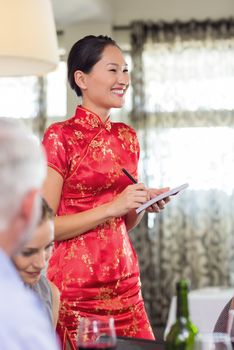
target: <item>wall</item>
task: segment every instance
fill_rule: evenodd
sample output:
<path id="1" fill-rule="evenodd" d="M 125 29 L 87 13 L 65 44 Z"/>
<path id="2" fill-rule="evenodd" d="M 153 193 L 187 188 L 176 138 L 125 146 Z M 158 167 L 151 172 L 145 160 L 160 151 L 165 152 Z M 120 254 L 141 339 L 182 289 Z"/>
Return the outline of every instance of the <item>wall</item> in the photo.
<path id="1" fill-rule="evenodd" d="M 113 26 L 127 26 L 131 21 L 138 20 L 164 21 L 169 22 L 177 20 L 184 21 L 188 21 L 192 19 L 203 20 L 208 18 L 213 19 L 228 18 L 234 16 L 234 0 L 157 0 L 145 0 L 141 1 L 129 0 L 122 0 L 114 1 L 112 0 L 113 22 Z M 129 43 L 129 33 L 125 30 L 119 30 L 114 33 L 117 42 L 122 46 L 126 43 Z"/>
<path id="2" fill-rule="evenodd" d="M 173 21 L 177 19 L 184 21 L 190 20 L 192 18 L 200 19 L 211 18 L 217 19 L 223 17 L 229 17 L 234 15 L 234 0 L 160 0 L 145 0 L 141 1 L 133 0 L 122 0 L 114 1 L 112 0 L 113 24 L 127 24 L 131 21 L 137 19 L 159 21 L 157 20 Z"/>

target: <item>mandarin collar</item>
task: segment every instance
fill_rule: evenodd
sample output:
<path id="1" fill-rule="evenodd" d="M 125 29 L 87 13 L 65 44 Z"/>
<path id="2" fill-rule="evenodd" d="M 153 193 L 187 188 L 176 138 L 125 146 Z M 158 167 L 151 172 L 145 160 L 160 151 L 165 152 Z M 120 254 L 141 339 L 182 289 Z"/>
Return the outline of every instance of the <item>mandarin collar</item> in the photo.
<path id="1" fill-rule="evenodd" d="M 91 111 L 79 105 L 76 109 L 75 118 L 76 123 L 84 123 L 81 121 L 85 121 L 91 128 L 102 128 L 108 130 L 106 131 L 110 131 L 111 129 L 111 124 L 110 117 L 109 115 L 105 122 L 103 122 L 101 118 L 98 115 Z"/>

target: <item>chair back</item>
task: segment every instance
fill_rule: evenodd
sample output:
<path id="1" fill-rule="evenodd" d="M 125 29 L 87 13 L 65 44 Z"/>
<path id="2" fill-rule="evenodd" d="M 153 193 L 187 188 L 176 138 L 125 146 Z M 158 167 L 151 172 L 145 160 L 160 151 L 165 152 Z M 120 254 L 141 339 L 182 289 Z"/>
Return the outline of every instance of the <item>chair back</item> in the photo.
<path id="1" fill-rule="evenodd" d="M 71 338 L 71 337 L 68 330 L 66 328 L 64 334 L 63 346 L 62 350 L 78 350 L 78 349 L 75 345 L 72 339 Z"/>

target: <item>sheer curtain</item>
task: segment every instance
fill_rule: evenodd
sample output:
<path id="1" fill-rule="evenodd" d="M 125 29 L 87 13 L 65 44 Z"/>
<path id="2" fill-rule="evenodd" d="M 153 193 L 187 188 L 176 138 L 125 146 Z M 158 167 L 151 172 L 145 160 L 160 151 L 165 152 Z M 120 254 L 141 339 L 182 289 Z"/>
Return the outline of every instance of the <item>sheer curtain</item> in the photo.
<path id="1" fill-rule="evenodd" d="M 131 235 L 140 259 L 144 299 L 153 325 L 165 324 L 170 300 L 175 291 L 175 284 L 178 279 L 185 277 L 190 279 L 192 289 L 208 286 L 234 285 L 234 107 L 234 23 L 231 19 L 215 22 L 163 23 L 148 23 L 136 22 L 132 23 L 131 39 L 133 67 L 132 72 L 133 97 L 132 122 L 137 129 L 142 148 L 141 159 L 141 177 L 150 187 L 173 187 L 188 182 L 190 188 L 172 199 L 170 203 L 160 215 L 149 214 L 142 223 Z"/>

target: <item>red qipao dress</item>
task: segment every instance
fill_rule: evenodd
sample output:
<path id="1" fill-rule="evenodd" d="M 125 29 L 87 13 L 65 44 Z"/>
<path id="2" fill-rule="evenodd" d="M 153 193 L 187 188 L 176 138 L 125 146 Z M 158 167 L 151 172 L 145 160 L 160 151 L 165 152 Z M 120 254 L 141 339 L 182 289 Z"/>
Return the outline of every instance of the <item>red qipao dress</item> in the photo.
<path id="1" fill-rule="evenodd" d="M 124 217 L 113 218 L 83 234 L 68 240 L 56 242 L 54 251 L 49 263 L 48 272 L 48 278 L 56 284 L 61 293 L 61 306 L 59 318 L 59 325 L 60 335 L 62 338 L 66 327 L 75 341 L 80 317 L 91 316 L 105 317 L 112 316 L 115 320 L 116 331 L 119 336 L 137 337 L 153 339 L 154 337 L 145 310 L 140 288 L 140 282 L 138 260 L 128 235 Z M 139 155 L 139 146 L 135 130 L 123 123 L 112 123 L 108 118 L 104 124 L 98 116 L 78 105 L 75 115 L 66 121 L 55 123 L 46 130 L 43 141 L 48 160 L 48 165 L 58 172 L 63 178 L 64 182 L 60 202 L 57 213 L 58 216 L 79 213 L 101 205 L 110 201 L 127 186 L 131 183 L 122 170 L 123 166 L 136 178 Z"/>

